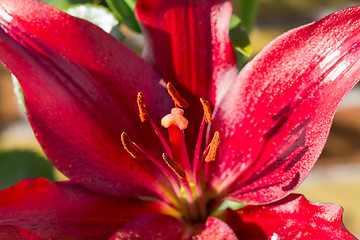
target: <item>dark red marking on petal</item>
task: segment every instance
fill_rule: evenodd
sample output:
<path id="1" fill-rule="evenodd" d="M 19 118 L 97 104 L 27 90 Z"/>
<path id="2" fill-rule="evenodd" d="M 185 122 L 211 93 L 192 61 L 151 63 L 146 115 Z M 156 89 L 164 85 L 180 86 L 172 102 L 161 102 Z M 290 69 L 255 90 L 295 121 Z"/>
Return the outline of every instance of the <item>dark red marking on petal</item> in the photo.
<path id="1" fill-rule="evenodd" d="M 359 81 L 360 67 L 360 7 L 354 7 L 333 14 L 311 24 L 292 30 L 278 38 L 270 44 L 248 64 L 241 71 L 238 78 L 226 93 L 221 103 L 215 106 L 212 125 L 210 133 L 219 130 L 223 137 L 223 142 L 218 153 L 219 165 L 206 164 L 206 181 L 213 189 L 217 189 L 223 182 L 225 186 L 227 179 L 233 178 L 233 187 L 230 191 L 249 191 L 254 188 L 267 186 L 281 182 L 278 186 L 264 188 L 256 192 L 234 196 L 241 198 L 241 202 L 255 203 L 259 204 L 273 201 L 289 194 L 281 188 L 289 184 L 298 170 L 300 174 L 299 183 L 303 181 L 319 156 L 326 140 L 335 111 L 340 100 Z M 265 169 L 278 159 L 292 144 L 302 132 L 302 128 L 306 130 L 305 144 L 294 151 L 282 165 L 265 176 L 254 181 L 245 186 L 242 180 L 247 181 L 244 175 L 249 176 Z M 297 155 L 306 145 L 308 149 L 300 160 L 295 159 L 302 155 Z M 295 157 L 294 161 L 290 160 Z"/>
<path id="2" fill-rule="evenodd" d="M 289 184 L 285 186 L 282 187 L 283 192 L 284 191 L 288 191 L 292 190 L 298 185 L 300 178 L 300 173 L 298 172 L 297 171 L 295 175 Z"/>
<path id="3" fill-rule="evenodd" d="M 258 180 L 261 178 L 265 177 L 267 175 L 272 173 L 280 167 L 287 161 L 289 160 L 290 155 L 292 155 L 299 147 L 303 147 L 305 143 L 305 141 L 306 133 L 305 128 L 300 135 L 290 146 L 286 146 L 286 145 L 282 146 L 278 151 L 283 151 L 283 153 L 274 160 L 268 160 L 264 166 L 255 173 L 251 174 L 250 178 L 243 184 L 245 185 Z M 286 149 L 282 149 L 286 147 L 288 147 Z"/>
<path id="4" fill-rule="evenodd" d="M 284 171 L 288 171 L 292 169 L 295 165 L 295 164 L 299 162 L 309 149 L 309 146 L 305 146 L 304 148 L 300 150 L 300 152 L 296 154 L 292 160 L 284 167 Z"/>

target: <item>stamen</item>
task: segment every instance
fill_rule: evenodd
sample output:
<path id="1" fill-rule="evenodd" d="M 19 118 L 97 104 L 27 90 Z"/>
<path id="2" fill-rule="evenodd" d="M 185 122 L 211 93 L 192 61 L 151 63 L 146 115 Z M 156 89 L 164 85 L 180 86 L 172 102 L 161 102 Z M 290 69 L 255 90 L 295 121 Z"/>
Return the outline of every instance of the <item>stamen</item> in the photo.
<path id="1" fill-rule="evenodd" d="M 166 128 L 168 128 L 172 125 L 173 125 L 177 126 L 180 130 L 184 130 L 187 128 L 188 124 L 188 120 L 183 116 L 184 112 L 184 110 L 179 108 L 173 108 L 171 111 L 171 113 L 163 117 L 161 121 L 161 125 Z"/>
<path id="2" fill-rule="evenodd" d="M 139 115 L 141 122 L 145 122 L 146 121 L 147 113 L 145 105 L 145 101 L 144 96 L 142 92 L 138 92 L 137 99 L 137 103 L 139 111 Z"/>
<path id="3" fill-rule="evenodd" d="M 209 145 L 209 150 L 207 155 L 205 159 L 206 162 L 214 161 L 216 157 L 217 151 L 219 147 L 220 143 L 220 138 L 219 133 L 217 130 L 214 134 L 213 138 L 210 144 Z"/>
<path id="4" fill-rule="evenodd" d="M 175 160 L 171 158 L 168 154 L 164 153 L 163 152 L 162 157 L 164 160 L 173 171 L 177 174 L 179 178 L 183 179 L 186 178 L 186 174 L 184 172 L 176 162 Z"/>
<path id="5" fill-rule="evenodd" d="M 190 106 L 186 100 L 182 98 L 178 90 L 169 82 L 167 84 L 167 89 L 169 94 L 172 98 L 176 105 L 182 108 L 186 108 Z"/>
<path id="6" fill-rule="evenodd" d="M 212 121 L 211 107 L 209 102 L 205 99 L 204 98 L 200 98 L 201 104 L 202 104 L 205 118 L 205 122 L 207 123 L 211 123 Z"/>
<path id="7" fill-rule="evenodd" d="M 125 132 L 124 131 L 121 135 L 121 140 L 124 148 L 133 158 L 137 159 L 139 156 L 139 152 L 136 147 L 135 145 L 130 139 L 127 133 Z"/>

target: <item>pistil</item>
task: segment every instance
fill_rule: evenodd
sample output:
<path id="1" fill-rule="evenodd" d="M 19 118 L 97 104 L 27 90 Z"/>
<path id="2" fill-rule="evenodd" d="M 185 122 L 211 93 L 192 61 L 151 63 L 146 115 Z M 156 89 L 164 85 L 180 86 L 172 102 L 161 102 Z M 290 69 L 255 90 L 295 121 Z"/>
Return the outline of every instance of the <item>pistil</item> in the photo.
<path id="1" fill-rule="evenodd" d="M 149 121 L 164 147 L 165 151 L 161 156 L 162 160 L 161 162 L 158 157 L 149 154 L 135 143 L 131 141 L 128 135 L 124 132 L 121 136 L 121 140 L 125 150 L 134 158 L 138 159 L 142 157 L 151 161 L 160 171 L 162 175 L 158 176 L 162 186 L 166 189 L 167 193 L 172 195 L 169 199 L 174 207 L 181 211 L 184 218 L 188 221 L 198 221 L 206 219 L 208 209 L 207 206 L 206 190 L 203 185 L 202 174 L 201 170 L 204 163 L 214 161 L 217 153 L 220 142 L 219 132 L 215 132 L 211 142 L 202 154 L 201 152 L 205 125 L 212 122 L 212 116 L 210 103 L 206 100 L 202 98 L 200 100 L 203 107 L 204 114 L 196 142 L 193 162 L 190 160 L 185 139 L 185 132 L 189 123 L 184 114 L 184 108 L 189 107 L 188 101 L 182 98 L 178 91 L 171 83 L 167 83 L 167 89 L 175 104 L 175 108 L 171 109 L 171 113 L 163 117 L 160 124 L 168 130 L 168 142 L 151 118 L 146 108 L 144 96 L 140 91 L 137 96 L 137 103 L 141 122 Z M 154 165 L 149 166 L 151 169 Z"/>

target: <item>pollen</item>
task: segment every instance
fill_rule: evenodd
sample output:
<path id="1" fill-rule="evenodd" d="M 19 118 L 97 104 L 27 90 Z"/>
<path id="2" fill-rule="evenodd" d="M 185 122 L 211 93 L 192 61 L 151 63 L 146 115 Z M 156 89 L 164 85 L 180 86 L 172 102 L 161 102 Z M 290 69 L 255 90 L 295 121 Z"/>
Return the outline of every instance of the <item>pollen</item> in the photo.
<path id="1" fill-rule="evenodd" d="M 139 156 L 139 152 L 135 145 L 130 139 L 127 133 L 125 132 L 124 131 L 121 135 L 121 141 L 124 148 L 133 158 L 137 159 Z"/>
<path id="2" fill-rule="evenodd" d="M 220 143 L 220 136 L 218 131 L 217 130 L 214 134 L 213 138 L 210 144 L 209 145 L 209 150 L 207 155 L 205 159 L 206 162 L 214 161 L 216 157 L 217 153 Z"/>
<path id="3" fill-rule="evenodd" d="M 186 178 L 186 174 L 185 173 L 176 162 L 175 160 L 171 158 L 168 154 L 164 153 L 163 152 L 162 157 L 169 167 L 176 173 L 178 177 L 182 179 Z"/>
<path id="4" fill-rule="evenodd" d="M 169 82 L 167 84 L 167 88 L 169 95 L 170 95 L 177 106 L 183 108 L 188 108 L 189 106 L 188 102 L 184 99 L 181 96 L 178 90 Z"/>
<path id="5" fill-rule="evenodd" d="M 145 100 L 144 96 L 142 92 L 138 92 L 137 97 L 137 103 L 139 111 L 139 115 L 141 122 L 145 122 L 146 120 L 147 113 L 145 105 Z"/>
<path id="6" fill-rule="evenodd" d="M 211 107 L 209 101 L 205 100 L 207 99 L 201 98 L 200 97 L 200 101 L 203 107 L 204 114 L 205 118 L 205 122 L 207 123 L 211 123 L 212 121 Z"/>
<path id="7" fill-rule="evenodd" d="M 161 121 L 161 125 L 166 128 L 168 128 L 172 125 L 176 126 L 181 130 L 185 130 L 188 126 L 188 120 L 183 116 L 184 112 L 184 110 L 179 108 L 173 108 L 171 111 L 171 113 L 163 117 Z"/>

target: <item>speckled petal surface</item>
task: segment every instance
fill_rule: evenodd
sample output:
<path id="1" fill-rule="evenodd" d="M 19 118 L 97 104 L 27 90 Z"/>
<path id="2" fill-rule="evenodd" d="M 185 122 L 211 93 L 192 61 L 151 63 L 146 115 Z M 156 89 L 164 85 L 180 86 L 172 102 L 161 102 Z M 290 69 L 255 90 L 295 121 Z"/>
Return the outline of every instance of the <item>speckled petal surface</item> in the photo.
<path id="1" fill-rule="evenodd" d="M 42 240 L 44 239 L 42 239 L 31 232 L 22 228 L 15 226 L 4 225 L 0 225 L 0 240 Z"/>
<path id="2" fill-rule="evenodd" d="M 209 217 L 206 222 L 205 225 L 204 229 L 194 238 L 197 240 L 239 240 L 234 232 L 226 223 L 219 219 L 213 217 Z"/>
<path id="3" fill-rule="evenodd" d="M 239 239 L 250 240 L 297 240 L 325 239 L 342 240 L 352 240 L 357 239 L 344 228 L 342 221 L 342 215 L 343 211 L 341 207 L 333 204 L 310 203 L 304 196 L 293 194 L 279 201 L 268 205 L 260 206 L 248 206 L 243 208 L 237 212 L 243 223 L 238 224 L 239 229 L 235 229 L 241 234 Z M 246 234 L 251 228 L 247 227 L 252 223 L 261 229 L 258 232 L 264 231 L 266 238 L 261 237 L 255 238 L 249 238 Z M 236 226 L 236 221 L 231 223 Z"/>
<path id="4" fill-rule="evenodd" d="M 360 7 L 355 7 L 335 13 L 308 25 L 290 31 L 280 36 L 263 49 L 240 73 L 236 81 L 215 111 L 212 129 L 220 132 L 221 142 L 216 164 L 208 164 L 207 181 L 214 189 L 229 189 L 228 198 L 250 204 L 268 203 L 290 194 L 304 179 L 318 158 L 325 144 L 334 114 L 340 100 L 359 81 L 360 67 Z"/>
<path id="5" fill-rule="evenodd" d="M 182 239 L 183 232 L 184 228 L 184 223 L 175 218 L 168 215 L 158 214 L 147 214 L 139 217 L 129 222 L 119 229 L 109 240 L 131 240 L 135 239 L 144 240 L 158 240 L 165 239 L 178 240 Z"/>
<path id="6" fill-rule="evenodd" d="M 136 161 L 123 149 L 120 138 L 121 132 L 126 131 L 137 144 L 155 156 L 160 154 L 164 151 L 149 123 L 142 124 L 139 119 L 136 101 L 137 91 L 143 91 L 147 105 L 155 121 L 159 122 L 161 118 L 170 108 L 170 99 L 165 88 L 159 85 L 160 77 L 146 62 L 114 38 L 89 22 L 68 15 L 44 3 L 33 0 L 5 0 L 0 2 L 0 58 L 18 79 L 23 90 L 28 116 L 36 136 L 47 155 L 57 168 L 73 181 L 100 193 L 121 196 L 153 196 L 158 189 L 157 178 L 159 174 L 156 169 L 150 167 L 150 172 L 146 162 Z"/>
<path id="7" fill-rule="evenodd" d="M 132 199 L 123 199 L 103 196 L 87 190 L 79 185 L 68 182 L 53 183 L 44 179 L 27 179 L 10 188 L 0 191 L 0 225 L 11 225 L 20 227 L 32 232 L 40 237 L 44 239 L 56 239 L 66 236 L 72 236 L 81 239 L 93 240 L 108 239 L 119 228 L 128 221 L 140 215 L 155 212 L 166 212 L 167 208 L 159 202 L 143 201 Z M 14 232 L 14 237 L 18 236 L 22 232 Z"/>

